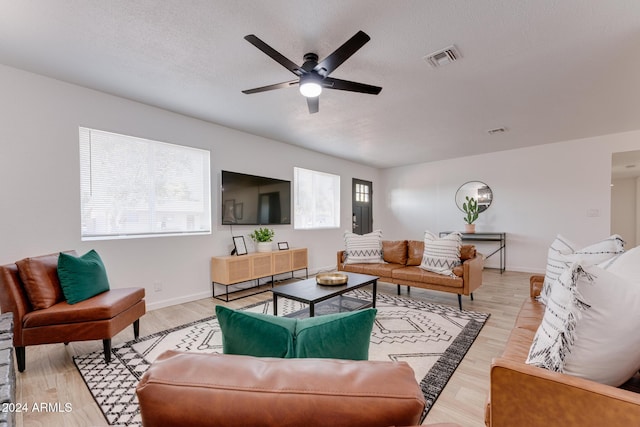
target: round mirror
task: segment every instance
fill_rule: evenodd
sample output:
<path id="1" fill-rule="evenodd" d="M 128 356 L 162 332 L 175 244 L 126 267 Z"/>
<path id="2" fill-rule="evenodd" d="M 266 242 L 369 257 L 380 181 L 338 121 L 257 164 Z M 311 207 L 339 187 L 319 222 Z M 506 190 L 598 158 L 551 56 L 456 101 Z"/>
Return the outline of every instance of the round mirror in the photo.
<path id="1" fill-rule="evenodd" d="M 491 205 L 493 197 L 492 191 L 488 185 L 479 181 L 469 181 L 462 185 L 457 191 L 455 196 L 456 206 L 463 212 L 463 204 L 466 200 L 466 197 L 477 199 L 479 213 L 484 212 Z"/>

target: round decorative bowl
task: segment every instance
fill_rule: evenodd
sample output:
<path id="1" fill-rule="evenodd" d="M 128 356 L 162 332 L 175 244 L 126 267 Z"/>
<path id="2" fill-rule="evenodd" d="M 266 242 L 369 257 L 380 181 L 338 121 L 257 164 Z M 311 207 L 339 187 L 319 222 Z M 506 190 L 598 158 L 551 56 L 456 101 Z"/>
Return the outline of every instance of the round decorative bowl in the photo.
<path id="1" fill-rule="evenodd" d="M 317 284 L 321 285 L 330 286 L 337 286 L 346 284 L 348 280 L 348 275 L 341 273 L 337 273 L 320 273 L 316 275 L 316 280 Z"/>

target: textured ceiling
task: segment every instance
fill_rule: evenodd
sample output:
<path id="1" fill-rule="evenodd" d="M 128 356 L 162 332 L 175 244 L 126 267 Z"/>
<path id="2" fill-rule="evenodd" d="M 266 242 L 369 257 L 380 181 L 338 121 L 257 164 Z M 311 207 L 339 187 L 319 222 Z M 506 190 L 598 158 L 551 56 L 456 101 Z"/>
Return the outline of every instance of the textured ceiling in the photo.
<path id="1" fill-rule="evenodd" d="M 378 0 L 268 1 L 40 0 L 0 0 L 0 63 L 63 80 L 255 134 L 378 167 L 388 167 L 444 159 L 605 134 L 640 129 L 640 1 L 634 0 L 473 0 L 448 0 L 384 1 Z M 299 65 L 305 52 L 315 52 L 322 59 L 360 30 L 369 34 L 371 40 L 333 73 L 332 77 L 383 86 L 380 96 L 325 90 L 320 99 L 320 113 L 310 115 L 297 87 L 249 95 L 241 94 L 241 90 L 289 80 L 294 76 L 242 38 L 253 33 Z M 425 55 L 455 43 L 463 57 L 456 62 L 434 70 L 422 59 Z M 491 135 L 486 131 L 503 126 L 508 131 Z"/>

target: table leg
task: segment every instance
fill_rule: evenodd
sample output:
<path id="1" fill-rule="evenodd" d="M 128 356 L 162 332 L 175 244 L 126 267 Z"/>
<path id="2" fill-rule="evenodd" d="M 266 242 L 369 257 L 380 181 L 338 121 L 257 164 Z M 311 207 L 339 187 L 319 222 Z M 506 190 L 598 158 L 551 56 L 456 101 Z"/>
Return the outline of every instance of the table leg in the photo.
<path id="1" fill-rule="evenodd" d="M 309 309 L 310 317 L 314 317 L 315 313 L 313 312 L 315 311 L 314 308 L 314 304 L 312 301 L 309 306 Z"/>
<path id="2" fill-rule="evenodd" d="M 372 303 L 372 307 L 375 308 L 376 306 L 376 302 L 377 284 L 377 280 L 374 280 L 373 282 L 373 286 L 372 299 L 373 297 Z"/>
<path id="3" fill-rule="evenodd" d="M 277 316 L 277 295 L 275 294 L 273 294 L 273 312 L 274 316 Z"/>

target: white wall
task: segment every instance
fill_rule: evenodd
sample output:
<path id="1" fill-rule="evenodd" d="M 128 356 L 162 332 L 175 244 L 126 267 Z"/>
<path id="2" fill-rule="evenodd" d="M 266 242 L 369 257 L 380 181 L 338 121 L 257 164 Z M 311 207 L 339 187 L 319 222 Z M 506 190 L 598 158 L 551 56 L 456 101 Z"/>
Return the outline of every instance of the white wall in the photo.
<path id="1" fill-rule="evenodd" d="M 356 177 L 378 183 L 379 170 L 180 115 L 117 97 L 0 65 L 0 201 L 0 264 L 11 263 L 24 257 L 75 249 L 81 254 L 94 247 L 104 259 L 112 287 L 143 286 L 147 292 L 147 305 L 151 309 L 211 295 L 210 256 L 228 254 L 232 247 L 230 227 L 220 225 L 220 174 L 222 169 L 282 179 L 292 180 L 294 165 L 341 175 L 342 205 L 341 229 L 325 231 L 294 231 L 292 225 L 274 226 L 277 241 L 288 241 L 291 247 L 308 247 L 311 270 L 334 268 L 336 251 L 343 246 L 342 233 L 351 225 L 351 178 Z M 86 242 L 80 241 L 79 160 L 78 126 L 87 127 L 211 150 L 213 234 L 207 236 L 169 237 Z M 255 226 L 234 226 L 233 235 L 247 235 Z M 153 287 L 154 282 L 162 282 L 163 291 L 155 293 Z M 375 211 L 374 219 L 382 216 Z"/>
<path id="2" fill-rule="evenodd" d="M 579 244 L 588 244 L 610 235 L 610 208 L 611 156 L 613 152 L 640 149 L 640 131 L 623 133 L 563 142 L 437 162 L 420 164 L 383 170 L 380 179 L 385 196 L 382 222 L 385 238 L 421 238 L 425 231 L 463 230 L 463 214 L 455 205 L 454 197 L 459 185 L 471 180 L 483 181 L 490 186 L 494 194 L 493 205 L 477 219 L 476 231 L 507 231 L 507 270 L 544 273 L 548 246 L 558 233 Z M 488 260 L 488 266 L 496 267 L 497 255 Z M 491 246 L 482 246 L 481 250 L 487 254 Z"/>

